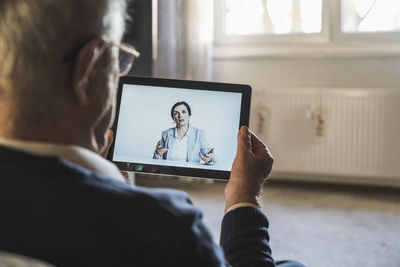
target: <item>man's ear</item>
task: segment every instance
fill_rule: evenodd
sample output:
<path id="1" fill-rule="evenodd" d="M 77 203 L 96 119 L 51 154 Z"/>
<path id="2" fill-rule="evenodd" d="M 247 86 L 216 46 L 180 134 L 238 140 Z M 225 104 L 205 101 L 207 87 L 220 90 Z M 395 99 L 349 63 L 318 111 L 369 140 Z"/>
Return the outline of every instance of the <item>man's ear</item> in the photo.
<path id="1" fill-rule="evenodd" d="M 104 51 L 105 45 L 105 41 L 101 37 L 97 36 L 91 39 L 84 46 L 80 51 L 76 59 L 73 74 L 73 84 L 74 92 L 78 102 L 82 106 L 86 106 L 89 104 L 88 89 L 89 82 L 89 77 L 98 59 Z"/>

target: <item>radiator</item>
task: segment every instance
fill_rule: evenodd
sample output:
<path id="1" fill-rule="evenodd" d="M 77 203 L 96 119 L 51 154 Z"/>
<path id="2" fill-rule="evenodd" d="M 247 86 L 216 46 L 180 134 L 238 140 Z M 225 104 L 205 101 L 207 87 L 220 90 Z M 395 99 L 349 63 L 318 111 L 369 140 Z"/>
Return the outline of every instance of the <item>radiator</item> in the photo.
<path id="1" fill-rule="evenodd" d="M 275 158 L 273 176 L 281 178 L 340 182 L 365 183 L 380 185 L 393 185 L 400 186 L 400 89 L 338 89 L 334 88 L 320 89 L 285 89 L 254 90 L 253 94 L 250 126 L 255 132 L 269 147 Z"/>

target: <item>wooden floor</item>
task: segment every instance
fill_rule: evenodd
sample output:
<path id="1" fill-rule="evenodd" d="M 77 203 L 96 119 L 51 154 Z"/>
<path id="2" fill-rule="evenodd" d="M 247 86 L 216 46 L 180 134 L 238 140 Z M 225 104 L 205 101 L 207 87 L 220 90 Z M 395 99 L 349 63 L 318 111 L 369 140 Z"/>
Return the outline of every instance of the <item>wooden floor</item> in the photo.
<path id="1" fill-rule="evenodd" d="M 264 189 L 262 196 L 263 210 L 269 219 L 272 251 L 275 259 L 295 259 L 309 266 L 333 267 L 340 266 L 354 266 L 373 267 L 377 266 L 400 267 L 400 190 L 396 189 L 323 184 L 271 182 Z M 224 182 L 205 183 L 200 179 L 186 179 L 166 177 L 158 177 L 141 175 L 136 178 L 137 185 L 149 187 L 162 187 L 173 188 L 185 191 L 190 195 L 196 205 L 203 211 L 205 223 L 209 228 L 216 242 L 219 240 L 220 224 L 223 216 L 224 204 Z"/>

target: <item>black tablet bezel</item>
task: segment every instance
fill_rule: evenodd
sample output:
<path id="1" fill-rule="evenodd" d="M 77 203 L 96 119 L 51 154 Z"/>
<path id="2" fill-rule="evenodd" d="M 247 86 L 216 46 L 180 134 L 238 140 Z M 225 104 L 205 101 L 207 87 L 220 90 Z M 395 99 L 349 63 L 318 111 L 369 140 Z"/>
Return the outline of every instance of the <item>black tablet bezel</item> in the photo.
<path id="1" fill-rule="evenodd" d="M 117 128 L 119 117 L 120 107 L 123 85 L 128 84 L 167 87 L 171 87 L 179 89 L 185 89 L 232 92 L 241 93 L 242 97 L 240 119 L 240 124 L 238 127 L 238 131 L 241 126 L 248 126 L 249 122 L 251 98 L 251 88 L 249 85 L 199 81 L 156 78 L 129 76 L 125 76 L 120 78 L 117 97 L 116 116 L 112 129 L 114 133 L 114 136 L 117 136 Z M 226 171 L 180 167 L 157 165 L 146 164 L 138 162 L 125 162 L 113 161 L 114 147 L 115 142 L 114 141 L 110 148 L 107 158 L 115 163 L 121 170 L 126 171 L 146 173 L 193 177 L 217 179 L 228 180 L 230 175 L 230 171 Z"/>

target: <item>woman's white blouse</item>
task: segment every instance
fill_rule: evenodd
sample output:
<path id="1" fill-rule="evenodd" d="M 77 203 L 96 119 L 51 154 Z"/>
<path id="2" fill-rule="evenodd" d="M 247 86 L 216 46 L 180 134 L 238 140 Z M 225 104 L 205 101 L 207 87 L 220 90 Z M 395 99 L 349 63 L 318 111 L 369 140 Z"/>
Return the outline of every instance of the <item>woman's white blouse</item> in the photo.
<path id="1" fill-rule="evenodd" d="M 175 127 L 175 136 L 173 141 L 173 145 L 171 146 L 170 147 L 168 151 L 169 159 L 172 160 L 187 161 L 188 140 L 188 134 L 190 127 L 183 138 L 181 140 L 178 136 L 177 130 Z"/>

